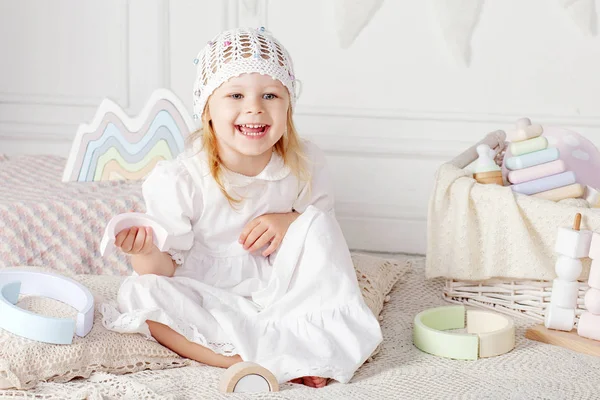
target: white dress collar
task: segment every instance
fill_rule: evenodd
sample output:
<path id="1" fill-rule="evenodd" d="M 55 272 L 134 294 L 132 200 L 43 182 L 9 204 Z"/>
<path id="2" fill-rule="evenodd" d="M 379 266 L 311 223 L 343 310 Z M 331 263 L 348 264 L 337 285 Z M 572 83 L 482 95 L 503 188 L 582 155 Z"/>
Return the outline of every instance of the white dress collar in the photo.
<path id="1" fill-rule="evenodd" d="M 277 152 L 273 151 L 270 160 L 263 170 L 257 176 L 247 176 L 230 170 L 223 166 L 221 170 L 224 185 L 231 187 L 245 187 L 257 181 L 277 181 L 286 178 L 291 172 L 290 168 L 285 164 L 283 159 Z M 197 154 L 206 168 L 207 173 L 209 171 L 206 154 L 202 148 L 202 144 L 201 140 L 196 140 L 192 146 L 193 152 Z"/>
<path id="2" fill-rule="evenodd" d="M 234 172 L 222 166 L 223 176 L 224 180 L 228 186 L 235 187 L 244 187 L 256 181 L 276 181 L 284 179 L 290 174 L 291 170 L 284 162 L 283 158 L 276 152 L 272 152 L 271 158 L 263 170 L 257 176 L 248 176 Z"/>

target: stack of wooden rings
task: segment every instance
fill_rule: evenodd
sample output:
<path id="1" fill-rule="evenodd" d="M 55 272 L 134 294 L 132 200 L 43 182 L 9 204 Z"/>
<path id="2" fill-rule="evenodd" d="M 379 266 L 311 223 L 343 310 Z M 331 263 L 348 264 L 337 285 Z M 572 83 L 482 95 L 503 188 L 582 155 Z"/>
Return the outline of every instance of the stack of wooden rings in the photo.
<path id="1" fill-rule="evenodd" d="M 546 328 L 565 331 L 572 331 L 575 321 L 575 311 L 577 304 L 579 285 L 577 280 L 582 270 L 581 258 L 587 257 L 590 249 L 592 235 L 592 231 L 580 230 L 581 214 L 577 213 L 572 229 L 568 228 L 559 228 L 554 251 L 560 254 L 555 265 L 555 270 L 557 277 L 553 282 L 551 300 L 545 314 L 545 324 Z M 600 277 L 597 282 L 600 284 Z"/>
<path id="2" fill-rule="evenodd" d="M 555 201 L 564 199 L 581 197 L 584 192 L 584 187 L 578 183 L 574 171 L 568 171 L 565 162 L 560 159 L 560 151 L 556 148 L 550 147 L 547 138 L 542 136 L 543 130 L 542 126 L 538 124 L 532 124 L 529 118 L 518 119 L 516 130 L 508 133 L 508 137 L 511 142 L 509 149 L 511 156 L 505 160 L 505 166 L 510 171 L 507 176 L 507 180 L 512 184 L 511 189 L 516 192 Z"/>
<path id="3" fill-rule="evenodd" d="M 596 340 L 600 340 L 600 234 L 593 232 L 589 253 L 589 257 L 592 261 L 588 282 L 589 288 L 585 295 L 584 302 L 585 306 L 588 311 L 584 312 L 580 317 L 578 327 L 578 333 L 580 336 Z"/>

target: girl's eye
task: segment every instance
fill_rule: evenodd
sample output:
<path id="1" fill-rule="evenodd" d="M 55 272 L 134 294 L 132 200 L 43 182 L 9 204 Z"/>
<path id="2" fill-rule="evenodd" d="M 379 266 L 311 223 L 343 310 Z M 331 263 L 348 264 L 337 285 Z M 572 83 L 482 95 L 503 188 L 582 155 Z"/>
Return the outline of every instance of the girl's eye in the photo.
<path id="1" fill-rule="evenodd" d="M 271 100 L 277 98 L 276 94 L 268 93 L 263 95 L 263 99 L 267 100 Z"/>
<path id="2" fill-rule="evenodd" d="M 242 95 L 238 93 L 235 93 L 230 95 L 230 97 L 233 99 L 242 99 L 243 97 Z"/>

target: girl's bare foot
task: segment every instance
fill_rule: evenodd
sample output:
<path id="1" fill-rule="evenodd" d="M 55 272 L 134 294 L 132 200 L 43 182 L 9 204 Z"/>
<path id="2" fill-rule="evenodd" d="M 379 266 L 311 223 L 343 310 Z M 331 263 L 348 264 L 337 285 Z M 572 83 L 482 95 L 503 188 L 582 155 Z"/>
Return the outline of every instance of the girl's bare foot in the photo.
<path id="1" fill-rule="evenodd" d="M 299 384 L 303 384 L 310 387 L 316 388 L 320 388 L 325 387 L 327 383 L 327 379 L 326 378 L 311 376 L 307 376 L 309 377 L 303 377 L 292 380 L 290 381 L 293 383 Z"/>

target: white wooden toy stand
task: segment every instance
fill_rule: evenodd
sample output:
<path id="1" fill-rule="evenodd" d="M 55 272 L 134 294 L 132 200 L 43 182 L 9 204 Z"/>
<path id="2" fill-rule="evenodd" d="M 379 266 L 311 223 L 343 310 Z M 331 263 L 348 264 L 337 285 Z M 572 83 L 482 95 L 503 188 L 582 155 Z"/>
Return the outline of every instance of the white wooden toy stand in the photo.
<path id="1" fill-rule="evenodd" d="M 527 330 L 525 336 L 530 339 L 563 347 L 583 353 L 600 356 L 600 300 L 600 234 L 580 230 L 581 214 L 577 213 L 572 229 L 566 228 L 559 228 L 555 249 L 559 256 L 555 266 L 557 277 L 553 282 L 551 300 L 546 310 L 544 325 L 538 325 Z M 588 281 L 590 288 L 586 293 L 585 304 L 587 311 L 580 316 L 577 330 L 573 330 L 579 287 L 577 280 L 582 270 L 582 264 L 580 258 L 589 257 L 594 259 Z"/>

